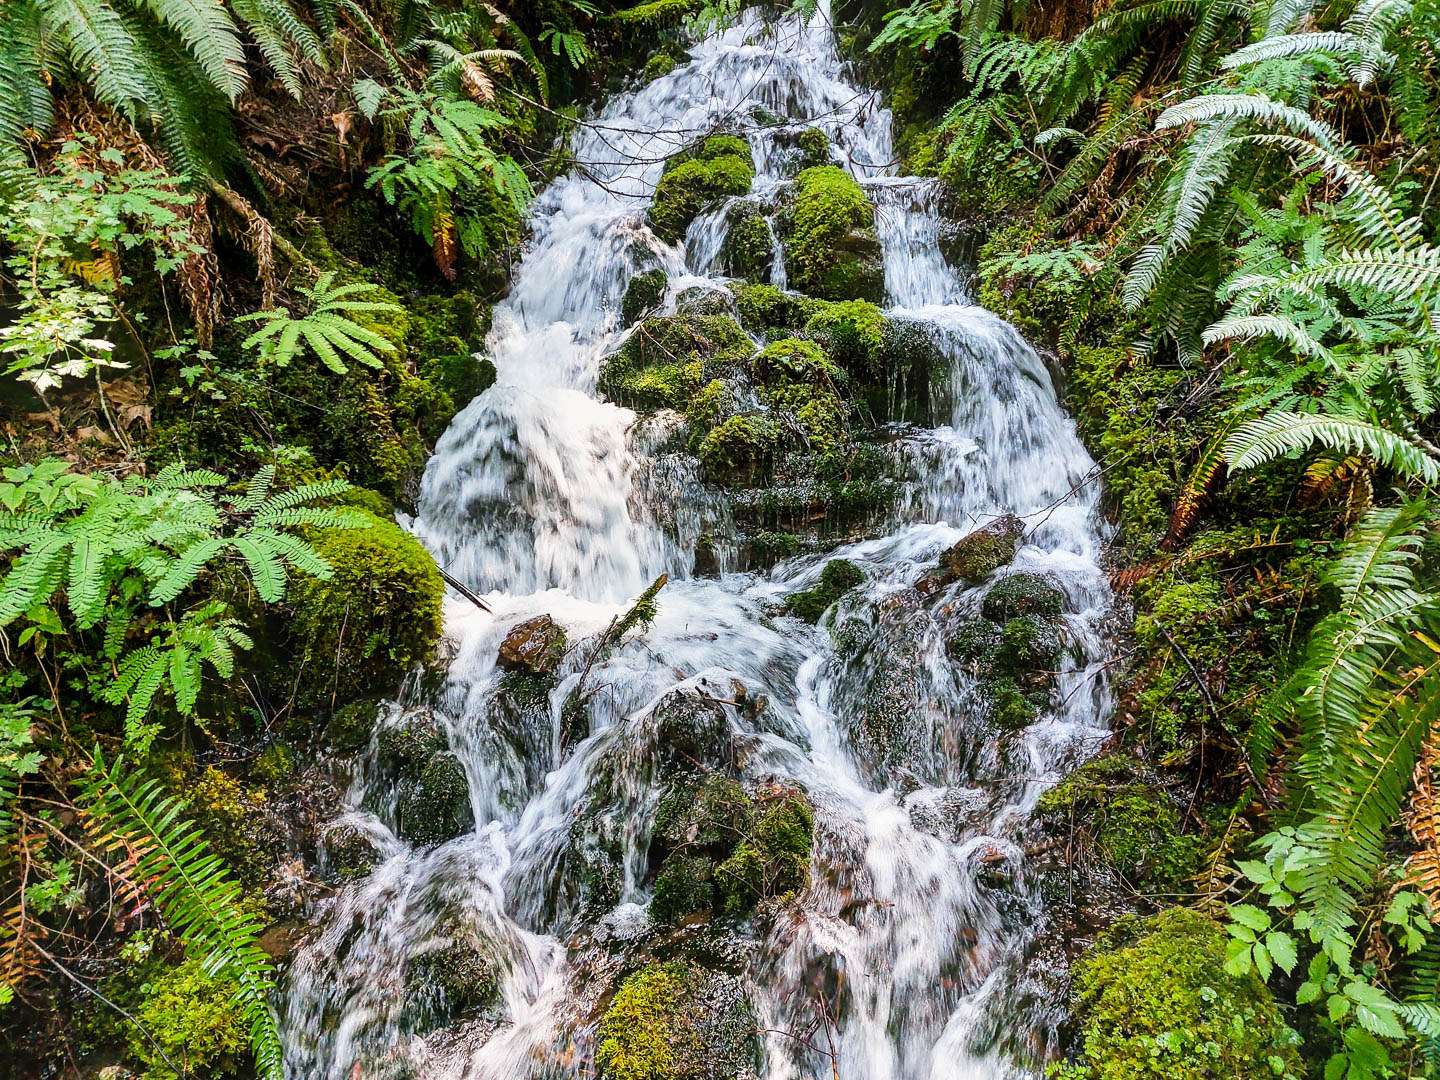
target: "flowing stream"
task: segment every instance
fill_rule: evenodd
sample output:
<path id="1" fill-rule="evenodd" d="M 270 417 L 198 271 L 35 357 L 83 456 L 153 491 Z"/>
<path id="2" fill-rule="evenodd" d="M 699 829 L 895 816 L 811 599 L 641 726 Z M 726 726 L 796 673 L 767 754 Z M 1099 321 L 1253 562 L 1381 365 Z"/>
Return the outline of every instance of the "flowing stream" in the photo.
<path id="1" fill-rule="evenodd" d="M 1090 460 L 1061 409 L 1046 366 L 1013 328 L 969 301 L 963 278 L 942 258 L 935 188 L 894 174 L 889 115 L 876 94 L 850 81 L 823 11 L 808 26 L 789 19 L 770 29 L 750 18 L 693 46 L 690 60 L 637 92 L 618 95 L 573 138 L 579 169 L 549 185 L 533 205 L 533 237 L 487 343 L 498 381 L 455 418 L 428 466 L 414 529 L 446 569 L 487 600 L 493 614 L 452 595 L 445 620 L 454 651 L 445 685 L 426 700 L 465 771 L 476 828 L 436 847 L 397 840 L 368 755 L 353 767 L 348 825 L 363 830 L 385 856 L 374 870 L 330 899 L 289 972 L 280 1005 L 289 1077 L 325 1080 L 395 1075 L 484 1078 L 594 1075 L 594 1003 L 625 942 L 645 932 L 644 850 L 658 792 L 649 752 L 656 703 L 677 688 L 764 704 L 727 712 L 746 778 L 802 786 L 816 808 L 812 870 L 795 912 L 765 932 L 738 975 L 762 1031 L 759 1076 L 777 1080 L 835 1074 L 843 1080 L 946 1080 L 1039 1075 L 1064 1015 L 1035 953 L 1047 917 L 1024 844 L 1039 794 L 1098 747 L 1111 710 L 1099 629 L 1111 598 L 1097 561 L 1104 534 Z M 598 364 L 624 337 L 618 302 L 632 274 L 658 264 L 670 275 L 670 295 L 711 281 L 724 228 L 723 207 L 695 221 L 684 249 L 658 243 L 642 221 L 665 158 L 720 125 L 746 135 L 758 170 L 751 196 L 770 199 L 787 180 L 787 144 L 767 112 L 829 133 L 834 160 L 859 178 L 876 205 L 890 314 L 920 322 L 950 362 L 940 426 L 905 433 L 900 444 L 915 476 L 887 535 L 783 562 L 769 573 L 692 574 L 697 537 L 716 501 L 684 458 L 659 452 L 634 413 L 596 396 Z M 946 657 L 942 619 L 979 608 L 984 588 L 954 587 L 938 606 L 904 605 L 916 582 L 958 538 L 1008 512 L 1029 526 L 1012 568 L 1046 574 L 1064 590 L 1067 653 L 1049 709 L 1023 730 L 1003 737 L 983 722 L 976 683 Z M 413 1033 L 406 969 L 462 932 L 480 944 L 498 978 L 499 1012 L 423 1035 Z M 497 646 L 514 624 L 547 612 L 582 646 L 569 654 L 538 728 L 497 707 Z M 574 821 L 603 784 L 628 849 L 615 910 L 582 920 L 575 902 Z M 580 676 L 586 636 L 598 634 L 661 573 L 669 574 L 652 627 L 590 671 L 589 734 L 562 747 L 560 707 Z M 868 760 L 854 723 L 877 676 L 910 680 L 910 748 L 900 768 Z M 827 558 L 856 562 L 867 575 L 828 618 L 832 627 L 868 626 L 865 648 L 840 648 L 842 633 L 775 614 L 778 599 L 814 584 Z M 396 725 L 425 697 L 415 688 L 381 723 Z"/>

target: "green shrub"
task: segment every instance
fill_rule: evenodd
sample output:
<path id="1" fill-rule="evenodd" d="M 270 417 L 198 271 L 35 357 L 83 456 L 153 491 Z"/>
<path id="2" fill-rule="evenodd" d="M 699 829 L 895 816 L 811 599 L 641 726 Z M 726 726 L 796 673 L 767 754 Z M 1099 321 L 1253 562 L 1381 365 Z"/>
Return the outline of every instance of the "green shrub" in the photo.
<path id="1" fill-rule="evenodd" d="M 1297 1034 L 1285 1025 L 1267 988 L 1252 974 L 1237 978 L 1224 971 L 1226 934 L 1214 922 L 1190 910 L 1175 908 L 1143 921 L 1127 916 L 1073 967 L 1074 1016 L 1079 1026 L 1083 1048 L 1079 1061 L 1057 1074 L 1073 1080 L 1258 1080 L 1298 1073 Z"/>
<path id="2" fill-rule="evenodd" d="M 395 524 L 372 516 L 369 529 L 318 530 L 313 543 L 335 568 L 333 579 L 298 578 L 292 586 L 290 631 L 302 666 L 301 703 L 307 705 L 342 703 L 379 692 L 388 693 L 397 688 L 413 665 L 431 660 L 443 629 L 441 613 L 444 583 L 432 558 L 415 538 Z"/>

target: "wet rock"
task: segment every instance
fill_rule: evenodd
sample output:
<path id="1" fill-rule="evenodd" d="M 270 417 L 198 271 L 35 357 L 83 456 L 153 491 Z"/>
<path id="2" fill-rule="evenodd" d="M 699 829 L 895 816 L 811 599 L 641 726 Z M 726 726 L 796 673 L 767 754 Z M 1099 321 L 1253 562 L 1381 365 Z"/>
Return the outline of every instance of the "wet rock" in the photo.
<path id="1" fill-rule="evenodd" d="M 722 705 L 694 691 L 681 689 L 668 695 L 655 706 L 653 717 L 657 743 L 670 758 L 703 763 L 728 761 L 732 753 L 732 736 L 728 718 Z"/>
<path id="2" fill-rule="evenodd" d="M 332 748 L 341 753 L 354 753 L 366 747 L 381 711 L 382 703 L 379 699 L 364 699 L 335 710 L 326 729 L 326 740 Z"/>
<path id="3" fill-rule="evenodd" d="M 787 262 L 793 286 L 811 296 L 826 300 L 867 300 L 877 303 L 884 298 L 884 277 L 880 246 L 874 228 L 874 211 L 858 182 L 842 169 L 828 164 L 803 170 L 796 178 L 792 203 L 786 211 L 784 228 Z"/>
<path id="4" fill-rule="evenodd" d="M 398 722 L 382 728 L 377 736 L 378 757 L 381 768 L 394 775 L 405 776 L 416 776 L 432 755 L 446 748 L 445 736 L 439 724 L 428 710 L 414 710 L 400 718 Z"/>
<path id="5" fill-rule="evenodd" d="M 668 286 L 668 279 L 664 270 L 657 268 L 635 275 L 628 284 L 622 302 L 622 315 L 625 323 L 629 325 L 659 308 L 665 297 Z"/>
<path id="6" fill-rule="evenodd" d="M 497 663 L 502 668 L 538 675 L 550 674 L 557 668 L 565 653 L 566 632 L 546 613 L 513 626 L 500 646 Z"/>
<path id="7" fill-rule="evenodd" d="M 1019 677 L 1037 673 L 1047 675 L 1054 672 L 1063 656 L 1064 648 L 1057 620 L 1026 616 L 1009 619 L 1002 628 L 999 642 L 992 655 L 992 670 L 998 674 Z"/>
<path id="8" fill-rule="evenodd" d="M 974 584 L 1014 558 L 1026 529 L 1023 520 L 1008 514 L 965 536 L 941 556 L 941 568 L 960 580 Z"/>
<path id="9" fill-rule="evenodd" d="M 444 752 L 431 755 L 417 777 L 401 781 L 397 806 L 397 834 L 407 841 L 421 845 L 438 844 L 454 838 L 470 830 L 474 824 L 468 784 L 463 766 L 453 753 Z"/>
<path id="10" fill-rule="evenodd" d="M 1003 622 L 1016 616 L 1055 616 L 1062 613 L 1064 606 L 1064 594 L 1057 584 L 1047 576 L 1028 573 L 1010 573 L 1003 576 L 988 589 L 982 603 L 982 613 L 985 618 L 997 622 Z"/>
<path id="11" fill-rule="evenodd" d="M 721 287 L 692 286 L 683 290 L 678 294 L 676 304 L 677 314 L 683 316 L 699 316 L 703 317 L 730 316 L 733 312 L 733 299 L 729 291 Z"/>
<path id="12" fill-rule="evenodd" d="M 384 858 L 373 834 L 351 821 L 341 821 L 330 826 L 322 836 L 322 851 L 324 864 L 335 877 L 342 881 L 354 880 L 368 875 Z"/>
<path id="13" fill-rule="evenodd" d="M 457 1020 L 472 1018 L 500 1003 L 499 984 L 494 966 L 487 956 L 470 940 L 460 940 L 439 949 L 410 959 L 406 966 L 404 985 L 406 1026 L 413 1031 L 424 1032 Z"/>

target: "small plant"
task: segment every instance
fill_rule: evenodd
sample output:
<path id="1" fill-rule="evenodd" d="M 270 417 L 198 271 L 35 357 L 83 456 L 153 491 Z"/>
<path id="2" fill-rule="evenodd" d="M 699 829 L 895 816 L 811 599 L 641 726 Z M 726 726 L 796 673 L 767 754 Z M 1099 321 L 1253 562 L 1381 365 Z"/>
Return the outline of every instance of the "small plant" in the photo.
<path id="1" fill-rule="evenodd" d="M 247 314 L 238 318 L 237 322 L 263 322 L 262 327 L 242 342 L 244 348 L 258 349 L 261 362 L 284 368 L 308 345 L 334 373 L 343 374 L 349 371 L 340 353 L 373 368 L 383 367 L 383 362 L 375 352 L 394 354 L 395 345 L 380 334 L 361 325 L 351 318 L 352 314 L 400 314 L 403 310 L 399 305 L 386 301 L 367 301 L 354 298 L 374 291 L 374 285 L 354 283 L 333 287 L 334 273 L 328 271 L 321 274 L 312 288 L 301 286 L 297 289 L 309 302 L 309 313 L 297 318 L 284 309 L 274 309 Z"/>

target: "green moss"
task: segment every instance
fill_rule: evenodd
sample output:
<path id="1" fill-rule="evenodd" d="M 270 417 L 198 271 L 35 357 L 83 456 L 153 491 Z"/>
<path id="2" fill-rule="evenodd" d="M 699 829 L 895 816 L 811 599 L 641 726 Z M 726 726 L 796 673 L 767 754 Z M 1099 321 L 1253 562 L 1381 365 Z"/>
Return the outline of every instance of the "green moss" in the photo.
<path id="1" fill-rule="evenodd" d="M 715 865 L 708 857 L 674 854 L 665 861 L 656 879 L 649 911 L 658 922 L 668 923 L 697 912 L 709 912 L 715 899 L 711 881 Z"/>
<path id="2" fill-rule="evenodd" d="M 231 775 L 211 765 L 202 773 L 187 794 L 193 820 L 203 829 L 210 849 L 226 861 L 241 881 L 248 885 L 263 885 L 272 859 L 264 814 L 265 798 L 260 793 L 248 791 Z"/>
<path id="3" fill-rule="evenodd" d="M 1286 1026 L 1269 992 L 1255 975 L 1231 976 L 1224 969 L 1226 935 L 1214 922 L 1192 911 L 1177 908 L 1143 921 L 1128 916 L 1073 967 L 1072 984 L 1083 1049 L 1078 1062 L 1064 1070 L 1070 1080 L 1203 1080 L 1274 1077 L 1299 1071 L 1298 1036 Z"/>
<path id="4" fill-rule="evenodd" d="M 773 408 L 789 412 L 804 435 L 809 449 L 821 454 L 835 450 L 847 437 L 845 425 L 845 408 L 838 395 L 837 384 L 843 380 L 843 375 L 816 344 L 805 340 L 786 338 L 772 344 L 751 359 L 751 373 L 763 400 Z"/>
<path id="5" fill-rule="evenodd" d="M 406 1015 L 412 1029 L 424 1031 L 461 1017 L 473 1016 L 500 1001 L 499 981 L 493 963 L 469 941 L 457 941 L 445 947 L 409 960 L 405 974 Z"/>
<path id="6" fill-rule="evenodd" d="M 326 731 L 326 739 L 334 749 L 343 753 L 353 753 L 363 749 L 368 742 L 380 712 L 381 700 L 373 698 L 354 702 L 339 709 L 332 716 Z"/>
<path id="7" fill-rule="evenodd" d="M 781 428 L 774 418 L 761 414 L 736 416 L 725 421 L 704 436 L 698 447 L 698 455 L 709 476 L 722 482 L 735 483 L 751 480 L 770 469 L 782 438 Z"/>
<path id="8" fill-rule="evenodd" d="M 397 807 L 397 832 L 402 838 L 418 844 L 436 844 L 452 839 L 469 829 L 473 823 L 468 784 L 463 766 L 452 753 L 442 752 L 431 755 L 414 779 L 406 779 L 401 782 Z"/>
<path id="9" fill-rule="evenodd" d="M 650 2 L 627 6 L 605 16 L 606 21 L 620 28 L 651 28 L 661 26 L 678 26 L 689 16 L 704 6 L 704 0 L 650 0 Z"/>
<path id="10" fill-rule="evenodd" d="M 1034 673 L 1050 673 L 1058 666 L 1063 649 L 1053 621 L 1026 616 L 1008 619 L 1001 632 L 1000 641 L 993 655 L 993 670 L 1000 675 L 1018 676 Z"/>
<path id="11" fill-rule="evenodd" d="M 1200 837 L 1180 834 L 1178 809 L 1164 791 L 1145 780 L 1140 764 L 1124 754 L 1111 754 L 1086 764 L 1040 798 L 1036 811 L 1049 830 L 1073 837 L 1106 866 L 1133 886 L 1147 885 L 1152 892 L 1169 892 L 1178 889 L 1197 871 L 1203 843 Z"/>
<path id="12" fill-rule="evenodd" d="M 735 1080 L 756 1067 L 758 1050 L 752 1014 L 737 983 L 725 977 L 704 974 L 698 968 L 678 963 L 651 964 L 625 978 L 599 1025 L 596 1060 L 601 1076 L 613 1080 Z"/>
<path id="13" fill-rule="evenodd" d="M 656 268 L 636 275 L 628 283 L 622 302 L 622 315 L 624 322 L 628 325 L 657 308 L 664 299 L 668 285 L 668 277 L 663 269 Z"/>
<path id="14" fill-rule="evenodd" d="M 769 282 L 773 261 L 773 240 L 769 224 L 758 206 L 754 202 L 747 200 L 733 205 L 727 215 L 727 233 L 721 252 L 722 269 L 726 275 L 758 283 Z"/>
<path id="15" fill-rule="evenodd" d="M 600 371 L 599 387 L 610 399 L 637 409 L 673 408 L 685 412 L 694 396 L 717 375 L 729 370 L 740 370 L 754 346 L 732 317 L 724 316 L 677 315 L 644 319 L 617 352 L 606 358 Z"/>
<path id="16" fill-rule="evenodd" d="M 1024 532 L 1024 524 L 1019 519 L 1006 516 L 965 536 L 941 556 L 941 570 L 968 583 L 976 583 L 1014 558 L 1019 546 L 1019 541 Z"/>
<path id="17" fill-rule="evenodd" d="M 299 697 L 304 705 L 342 703 L 397 688 L 413 665 L 430 661 L 443 631 L 441 612 L 444 585 L 433 559 L 415 538 L 393 523 L 372 516 L 369 528 L 316 531 L 314 546 L 334 567 L 334 576 L 326 582 L 309 576 L 292 578 L 289 605 L 293 613 L 289 626 L 300 666 Z"/>
<path id="18" fill-rule="evenodd" d="M 831 300 L 881 300 L 884 290 L 879 248 L 873 229 L 873 211 L 857 181 L 842 169 L 827 165 L 804 170 L 795 181 L 794 198 L 787 215 L 786 244 L 787 271 L 795 287 L 817 298 Z"/>
<path id="19" fill-rule="evenodd" d="M 877 306 L 866 301 L 819 302 L 805 324 L 805 330 L 818 336 L 823 340 L 832 359 L 853 377 L 871 382 L 879 382 L 884 376 L 883 332 L 884 320 Z"/>
<path id="20" fill-rule="evenodd" d="M 143 985 L 144 996 L 134 1014 L 145 1032 L 131 1028 L 128 1034 L 131 1056 L 143 1066 L 146 1080 L 174 1080 L 178 1076 L 165 1062 L 155 1044 L 189 1076 L 216 1077 L 237 1075 L 244 1069 L 249 1050 L 249 1026 L 241 1010 L 239 985 L 206 974 L 200 959 L 192 959 Z"/>
<path id="21" fill-rule="evenodd" d="M 771 285 L 732 282 L 728 286 L 735 297 L 736 305 L 743 325 L 759 335 L 775 327 L 801 328 L 816 303 L 806 298 L 793 295 Z"/>
<path id="22" fill-rule="evenodd" d="M 372 838 L 361 828 L 348 822 L 341 822 L 328 827 L 323 834 L 322 844 L 329 870 L 341 881 L 352 881 L 368 875 L 380 861 L 380 854 Z"/>
<path id="23" fill-rule="evenodd" d="M 822 571 L 818 584 L 813 588 L 791 594 L 785 601 L 786 612 L 811 623 L 817 622 L 820 617 L 841 595 L 864 582 L 865 574 L 858 566 L 846 560 L 829 561 Z"/>
<path id="24" fill-rule="evenodd" d="M 818 127 L 810 127 L 801 132 L 796 141 L 797 146 L 801 153 L 802 165 L 807 168 L 822 166 L 830 162 L 830 140 L 824 130 Z"/>
<path id="25" fill-rule="evenodd" d="M 985 618 L 998 622 L 1002 622 L 1016 615 L 1056 616 L 1064 610 L 1064 595 L 1058 585 L 1042 575 L 1023 573 L 1011 573 L 1003 576 L 988 589 L 982 603 L 982 612 Z"/>
<path id="26" fill-rule="evenodd" d="M 294 749 L 285 743 L 275 742 L 266 747 L 250 768 L 250 776 L 267 788 L 274 789 L 284 784 L 294 776 L 296 769 L 296 755 Z"/>
<path id="27" fill-rule="evenodd" d="M 676 243 L 682 240 L 689 225 L 709 204 L 723 197 L 745 195 L 749 190 L 755 174 L 748 146 L 742 139 L 728 136 L 713 136 L 691 155 L 681 155 L 678 163 L 667 163 L 667 169 L 656 188 L 647 221 L 657 236 L 666 243 Z"/>
<path id="28" fill-rule="evenodd" d="M 651 57 L 646 63 L 641 73 L 641 83 L 646 85 L 671 73 L 677 65 L 677 59 L 673 54 L 667 51 L 660 51 Z"/>

